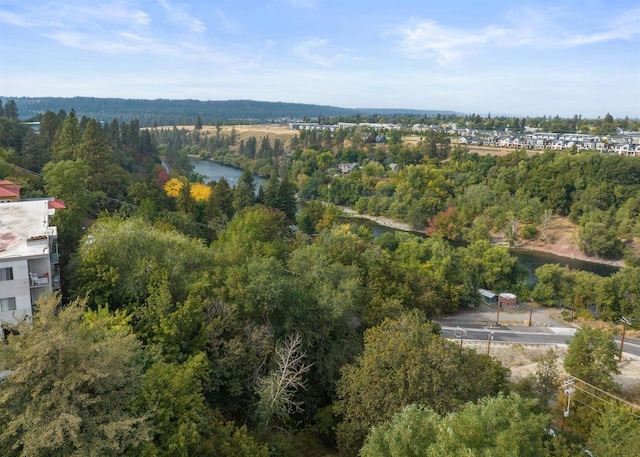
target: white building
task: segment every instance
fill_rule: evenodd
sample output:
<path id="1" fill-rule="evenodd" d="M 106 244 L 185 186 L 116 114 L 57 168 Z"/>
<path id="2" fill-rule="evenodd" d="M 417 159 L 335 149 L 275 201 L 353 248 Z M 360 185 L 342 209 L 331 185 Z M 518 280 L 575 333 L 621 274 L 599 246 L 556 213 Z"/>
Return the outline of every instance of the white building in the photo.
<path id="1" fill-rule="evenodd" d="M 0 203 L 0 323 L 14 323 L 22 319 L 29 319 L 32 314 L 32 305 L 42 293 L 60 289 L 60 278 L 58 260 L 57 228 L 49 225 L 50 218 L 57 208 L 65 208 L 61 200 L 49 199 L 34 200 L 5 203 Z"/>

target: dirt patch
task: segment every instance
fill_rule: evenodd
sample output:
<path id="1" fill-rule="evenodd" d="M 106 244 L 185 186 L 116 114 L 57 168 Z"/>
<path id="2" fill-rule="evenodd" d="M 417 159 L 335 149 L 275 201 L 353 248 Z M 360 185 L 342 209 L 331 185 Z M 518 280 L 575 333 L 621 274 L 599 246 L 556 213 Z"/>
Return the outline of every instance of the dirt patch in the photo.
<path id="1" fill-rule="evenodd" d="M 512 247 L 519 249 L 532 250 L 549 253 L 574 259 L 604 264 L 621 267 L 625 265 L 623 260 L 611 260 L 605 259 L 595 256 L 588 256 L 581 251 L 579 245 L 579 227 L 575 224 L 571 222 L 568 218 L 555 215 L 550 217 L 546 229 L 542 230 L 539 239 L 531 240 L 519 239 Z M 497 244 L 508 244 L 503 234 L 492 234 L 492 243 Z M 640 250 L 640 241 L 637 246 Z"/>
<path id="2" fill-rule="evenodd" d="M 490 355 L 500 361 L 503 365 L 511 370 L 511 380 L 521 379 L 536 372 L 537 365 L 536 360 L 547 353 L 549 346 L 540 346 L 498 343 L 491 343 Z M 623 388 L 624 396 L 627 400 L 640 405 L 640 360 L 623 356 L 623 361 L 617 365 L 621 373 L 613 377 Z M 552 347 L 557 357 L 557 366 L 561 377 L 567 376 L 562 365 L 567 352 L 567 347 Z M 479 342 L 466 342 L 465 347 L 472 348 L 481 353 L 486 353 L 488 344 Z"/>

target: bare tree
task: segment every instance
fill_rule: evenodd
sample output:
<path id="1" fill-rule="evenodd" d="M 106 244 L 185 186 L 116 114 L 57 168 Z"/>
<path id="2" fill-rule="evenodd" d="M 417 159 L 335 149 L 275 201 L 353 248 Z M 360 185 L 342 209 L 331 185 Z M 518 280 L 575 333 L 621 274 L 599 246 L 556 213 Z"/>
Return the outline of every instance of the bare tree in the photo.
<path id="1" fill-rule="evenodd" d="M 306 353 L 302 348 L 302 338 L 298 332 L 288 337 L 284 342 L 277 344 L 275 352 L 275 359 L 276 367 L 265 377 L 258 380 L 257 393 L 259 397 L 257 408 L 258 413 L 265 427 L 269 426 L 270 421 L 274 418 L 287 419 L 292 412 L 299 412 L 303 411 L 302 402 L 294 400 L 296 392 L 301 388 L 306 389 L 304 376 L 310 369 L 312 364 L 305 364 Z"/>

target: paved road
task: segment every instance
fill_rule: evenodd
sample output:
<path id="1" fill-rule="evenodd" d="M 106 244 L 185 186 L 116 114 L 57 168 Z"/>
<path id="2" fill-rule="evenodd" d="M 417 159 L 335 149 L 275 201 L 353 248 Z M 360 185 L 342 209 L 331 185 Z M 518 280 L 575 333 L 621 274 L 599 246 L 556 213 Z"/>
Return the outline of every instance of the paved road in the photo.
<path id="1" fill-rule="evenodd" d="M 538 327 L 516 326 L 489 326 L 481 324 L 467 323 L 453 323 L 449 321 L 440 323 L 442 330 L 442 335 L 447 338 L 460 340 L 462 334 L 463 341 L 476 341 L 487 342 L 492 331 L 492 342 L 513 343 L 527 345 L 566 345 L 577 329 L 569 327 Z M 640 359 L 640 340 L 626 337 L 624 344 L 624 351 L 625 355 Z M 615 336 L 616 341 L 620 344 L 620 338 Z"/>

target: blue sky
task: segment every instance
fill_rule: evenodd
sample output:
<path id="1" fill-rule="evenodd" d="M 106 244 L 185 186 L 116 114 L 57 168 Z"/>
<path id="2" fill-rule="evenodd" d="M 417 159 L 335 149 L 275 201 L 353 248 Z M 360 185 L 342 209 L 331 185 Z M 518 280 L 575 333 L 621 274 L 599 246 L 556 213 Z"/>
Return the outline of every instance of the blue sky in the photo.
<path id="1" fill-rule="evenodd" d="M 436 109 L 486 114 L 547 115 L 598 117 L 610 112 L 615 117 L 640 117 L 640 1 L 606 0 L 539 1 L 377 0 L 234 0 L 180 1 L 176 0 L 16 1 L 0 0 L 0 96 L 76 96 L 218 100 L 243 99 L 324 104 L 345 107 Z"/>

